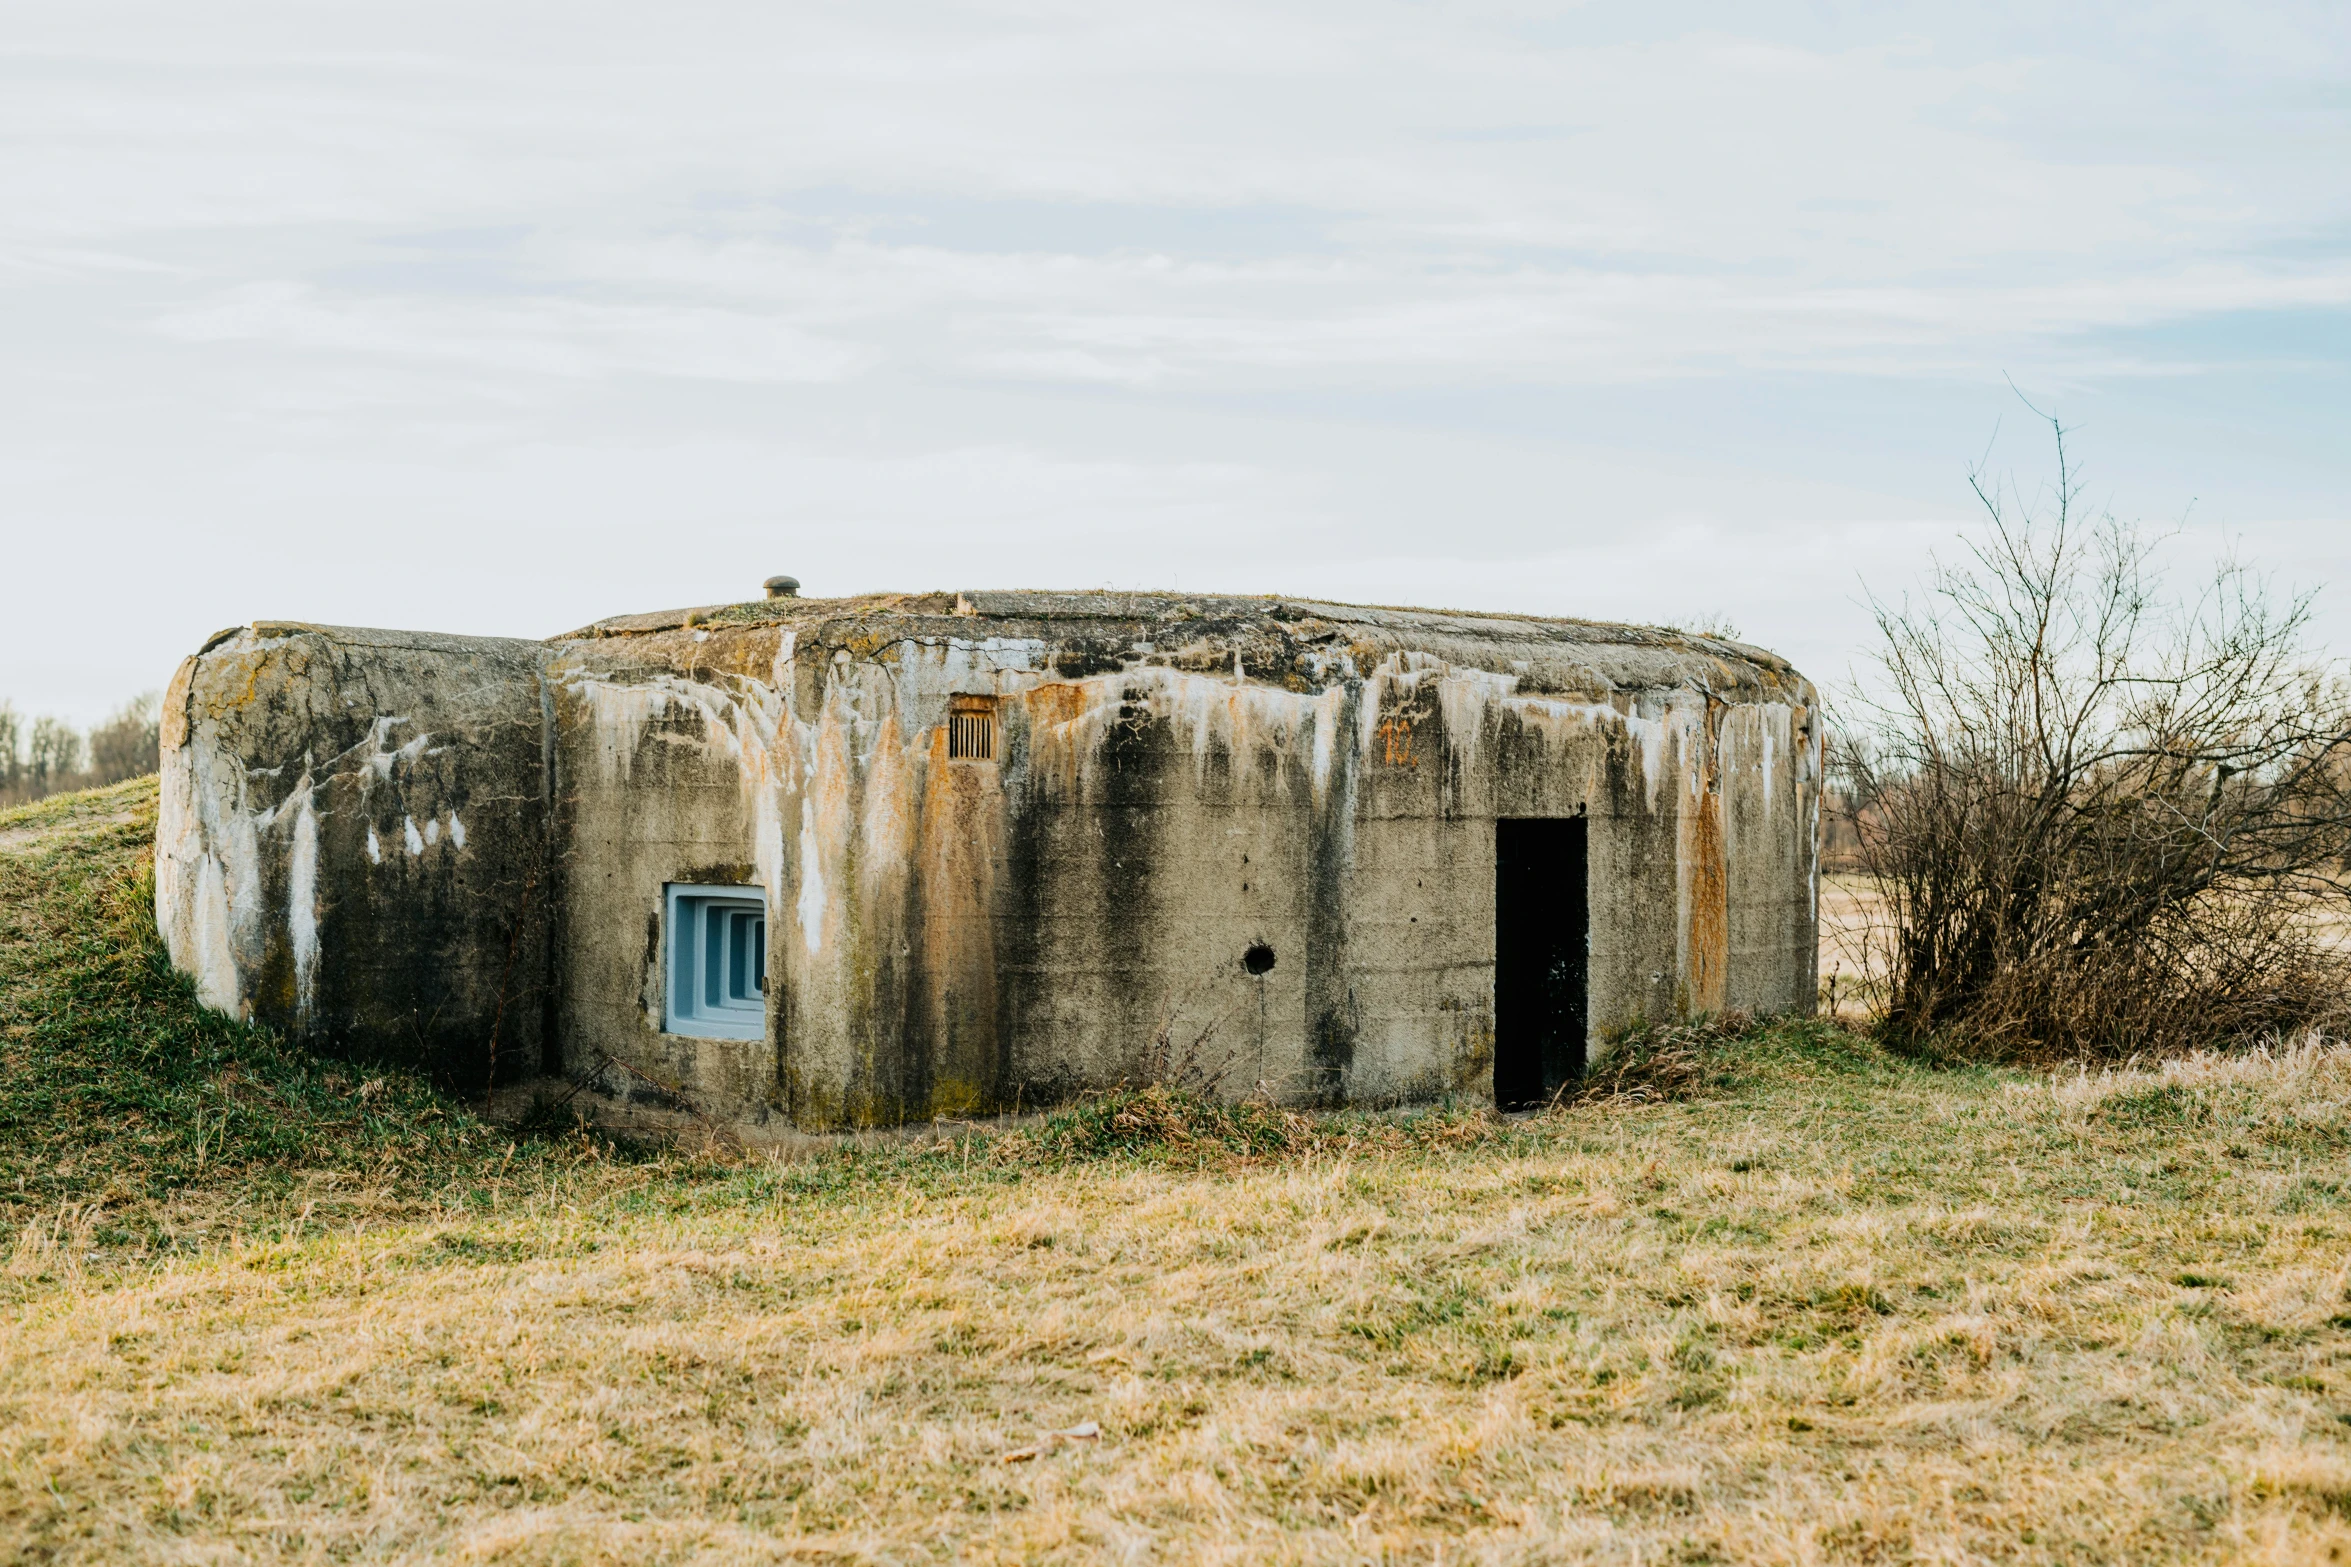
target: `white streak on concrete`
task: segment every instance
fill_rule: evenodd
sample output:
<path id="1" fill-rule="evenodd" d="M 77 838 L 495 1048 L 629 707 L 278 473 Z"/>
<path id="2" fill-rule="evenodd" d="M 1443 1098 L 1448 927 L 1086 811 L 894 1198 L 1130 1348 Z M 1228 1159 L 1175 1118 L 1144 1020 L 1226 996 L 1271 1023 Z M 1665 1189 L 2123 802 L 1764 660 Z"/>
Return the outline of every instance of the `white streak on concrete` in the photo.
<path id="1" fill-rule="evenodd" d="M 449 818 L 449 833 L 453 846 L 463 850 L 466 842 L 466 831 L 456 812 L 452 811 Z"/>
<path id="2" fill-rule="evenodd" d="M 800 882 L 797 911 L 807 951 L 813 956 L 821 951 L 825 910 L 825 885 L 820 862 L 814 800 L 804 798 L 802 804 L 802 824 L 800 836 Z"/>
<path id="3" fill-rule="evenodd" d="M 441 828 L 438 818 L 429 818 L 424 828 L 423 834 L 425 843 L 428 847 L 437 846 L 441 835 Z"/>
<path id="4" fill-rule="evenodd" d="M 1645 718 L 1635 712 L 1624 715 L 1624 723 L 1628 734 L 1638 742 L 1641 752 L 1647 802 L 1654 809 L 1659 777 L 1664 769 L 1668 730 L 1664 718 Z"/>
<path id="5" fill-rule="evenodd" d="M 1475 761 L 1479 739 L 1488 711 L 1510 698 L 1518 678 L 1467 666 L 1446 669 L 1437 679 L 1437 695 L 1447 746 L 1465 771 Z"/>
<path id="6" fill-rule="evenodd" d="M 247 807 L 247 772 L 240 764 L 209 747 L 210 734 L 199 730 L 185 745 L 165 751 L 157 850 L 158 920 L 176 966 L 194 975 L 204 1004 L 244 1017 L 249 1012 L 240 977 L 261 956 L 265 935 L 258 814 Z"/>
<path id="7" fill-rule="evenodd" d="M 218 858 L 206 853 L 200 862 L 193 929 L 194 949 L 188 966 L 198 979 L 199 998 L 209 1007 L 240 1014 L 242 998 L 231 932 L 230 894 L 224 870 Z"/>
<path id="8" fill-rule="evenodd" d="M 245 810 L 241 787 L 234 802 L 214 802 L 219 817 L 210 836 L 225 877 L 229 901 L 231 948 L 239 960 L 239 972 L 261 960 L 265 921 L 260 834 L 254 813 Z M 240 1010 L 242 1014 L 241 984 L 238 988 Z"/>
<path id="9" fill-rule="evenodd" d="M 1681 761 L 1693 801 L 1701 799 L 1705 792 L 1706 769 L 1701 763 L 1703 740 L 1699 732 L 1706 709 L 1702 699 L 1695 715 L 1683 710 Z M 1719 771 L 1724 763 L 1719 754 L 1715 759 L 1720 787 Z"/>
<path id="10" fill-rule="evenodd" d="M 1314 800 L 1319 807 L 1326 801 L 1329 792 L 1339 730 L 1346 694 L 1344 686 L 1332 686 L 1313 702 L 1314 730 L 1310 767 Z"/>
<path id="11" fill-rule="evenodd" d="M 319 946 L 318 913 L 318 826 L 308 774 L 297 787 L 297 805 L 288 870 L 288 925 L 295 970 L 297 1015 L 306 1020 L 313 1009 Z"/>
<path id="12" fill-rule="evenodd" d="M 382 862 L 380 843 L 375 827 L 370 823 L 366 831 L 365 849 L 371 863 L 379 866 Z"/>
<path id="13" fill-rule="evenodd" d="M 1191 745 L 1196 779 L 1204 777 L 1206 761 L 1214 742 L 1222 740 L 1238 776 L 1253 773 L 1262 753 L 1272 759 L 1272 778 L 1278 783 L 1296 750 L 1299 734 L 1319 699 L 1273 687 L 1242 684 L 1156 667 L 1103 678 L 1101 707 L 1113 717 L 1127 690 L 1142 688 L 1154 716 L 1166 718 Z"/>
<path id="14" fill-rule="evenodd" d="M 567 680 L 564 687 L 588 706 L 599 768 L 606 782 L 626 783 L 632 775 L 635 752 L 649 724 L 668 711 L 670 699 L 665 680 L 626 684 L 590 677 Z"/>
<path id="15" fill-rule="evenodd" d="M 407 851 L 412 857 L 421 856 L 424 851 L 425 843 L 412 816 L 403 816 L 404 843 Z"/>
<path id="16" fill-rule="evenodd" d="M 371 722 L 368 738 L 364 743 L 367 751 L 362 771 L 372 774 L 377 781 L 388 781 L 397 761 L 413 762 L 421 753 L 429 736 L 420 734 L 404 745 L 395 747 L 390 743 L 392 729 L 409 724 L 408 718 L 398 716 L 379 716 Z M 331 771 L 343 759 L 329 764 Z"/>
<path id="17" fill-rule="evenodd" d="M 1489 694 L 1478 696 L 1473 706 L 1470 686 L 1447 683 L 1439 689 L 1449 700 L 1446 724 L 1482 722 L 1477 716 L 1479 705 L 1491 703 L 1518 715 L 1523 723 L 1531 721 L 1552 728 L 1565 723 L 1591 730 L 1615 730 L 1623 733 L 1641 763 L 1645 801 L 1654 810 L 1660 778 L 1665 767 L 1672 717 L 1646 718 L 1635 712 L 1622 711 L 1610 703 L 1533 695 Z"/>
<path id="18" fill-rule="evenodd" d="M 1381 713 L 1390 673 L 1396 668 L 1396 662 L 1392 657 L 1373 669 L 1364 679 L 1357 708 L 1357 731 L 1356 742 L 1359 760 L 1369 758 L 1377 740 Z"/>

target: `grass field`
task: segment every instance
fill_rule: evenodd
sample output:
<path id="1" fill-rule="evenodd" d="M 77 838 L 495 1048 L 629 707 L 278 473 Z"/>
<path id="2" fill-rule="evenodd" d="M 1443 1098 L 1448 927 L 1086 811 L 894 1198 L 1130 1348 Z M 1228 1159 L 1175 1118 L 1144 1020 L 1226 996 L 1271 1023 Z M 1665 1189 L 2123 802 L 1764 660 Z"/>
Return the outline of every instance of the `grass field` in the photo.
<path id="1" fill-rule="evenodd" d="M 1021 1560 L 1811 1562 L 2351 1561 L 2351 1053 L 2321 1043 L 2086 1077 L 1930 1069 L 1821 1023 L 1694 1039 L 1705 1061 L 1679 1102 L 1618 1098 L 1506 1123 L 1462 1108 L 1380 1119 L 1221 1112 L 1148 1091 L 1000 1132 L 783 1159 L 718 1148 L 644 1151 L 573 1133 L 520 1142 L 402 1077 L 302 1059 L 193 1006 L 144 923 L 151 785 L 0 816 L 0 1191 L 14 1234 L 0 1281 L 0 1558 L 15 1560 L 563 1562 Z"/>

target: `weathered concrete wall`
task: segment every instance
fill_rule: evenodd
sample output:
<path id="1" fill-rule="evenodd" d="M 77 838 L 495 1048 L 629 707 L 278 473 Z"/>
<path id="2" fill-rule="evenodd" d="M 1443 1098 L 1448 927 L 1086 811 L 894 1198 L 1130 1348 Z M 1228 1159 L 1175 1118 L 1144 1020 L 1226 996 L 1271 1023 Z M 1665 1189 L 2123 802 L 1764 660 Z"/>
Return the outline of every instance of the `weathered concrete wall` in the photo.
<path id="1" fill-rule="evenodd" d="M 570 903 L 561 955 L 565 1062 L 576 1073 L 613 1060 L 705 1107 L 823 1127 L 990 1111 L 1165 1070 L 1301 1102 L 1382 1102 L 1488 1090 L 1492 1055 L 1494 819 L 1506 815 L 1591 817 L 1591 1028 L 1732 1005 L 1779 1011 L 1811 1005 L 1818 750 L 1807 684 L 1744 650 L 1579 643 L 1553 623 L 1396 615 L 1299 605 L 1287 621 L 1224 600 L 1183 615 L 1163 600 L 1021 594 L 775 609 L 625 620 L 565 644 L 551 669 L 573 886 L 602 889 Z M 758 1047 L 661 1033 L 660 888 L 671 881 L 757 882 L 770 898 L 771 1041 Z M 995 698 L 1002 735 L 995 762 L 949 761 L 943 718 L 957 695 Z M 1251 977 L 1240 957 L 1260 943 L 1277 955 L 1270 973 Z"/>
<path id="2" fill-rule="evenodd" d="M 215 1000 L 317 1037 L 375 1042 L 410 1029 L 456 1077 L 485 1073 L 487 1044 L 613 1090 L 678 1099 L 706 1113 L 827 1128 L 986 1112 L 1153 1074 L 1301 1103 L 1388 1102 L 1491 1091 L 1497 818 L 1585 815 L 1590 821 L 1592 1041 L 1623 1022 L 1719 1008 L 1806 1009 L 1812 1002 L 1819 745 L 1810 686 L 1758 650 L 1629 628 L 1302 603 L 1128 595 L 971 594 L 769 603 L 619 619 L 545 645 L 257 626 L 191 660 L 171 698 L 162 913 L 174 954 Z M 678 882 L 760 885 L 769 903 L 768 1039 L 715 1041 L 664 1032 L 663 887 Z M 945 717 L 956 702 L 994 707 L 994 757 L 950 758 Z M 1253 945 L 1275 954 L 1262 975 L 1241 962 Z"/>
<path id="3" fill-rule="evenodd" d="M 791 663 L 774 655 L 779 634 L 767 629 L 710 644 L 689 634 L 569 646 L 552 659 L 547 677 L 557 736 L 558 824 L 564 847 L 566 901 L 558 918 L 555 1024 L 564 1070 L 626 1092 L 673 1087 L 695 1108 L 758 1119 L 777 1103 L 775 1046 L 664 1033 L 662 894 L 667 883 L 760 884 L 778 898 L 786 823 L 780 780 L 798 775 L 797 739 L 783 723 Z M 771 906 L 771 934 L 787 921 Z"/>
<path id="4" fill-rule="evenodd" d="M 556 893 L 548 828 L 548 729 L 537 672 L 548 651 L 542 644 L 266 622 L 222 637 L 182 664 L 165 699 L 157 870 L 159 923 L 175 964 L 196 977 L 204 1001 L 323 1049 L 354 1049 L 422 1062 L 459 1084 L 528 1075 L 540 1069 L 549 917 Z"/>

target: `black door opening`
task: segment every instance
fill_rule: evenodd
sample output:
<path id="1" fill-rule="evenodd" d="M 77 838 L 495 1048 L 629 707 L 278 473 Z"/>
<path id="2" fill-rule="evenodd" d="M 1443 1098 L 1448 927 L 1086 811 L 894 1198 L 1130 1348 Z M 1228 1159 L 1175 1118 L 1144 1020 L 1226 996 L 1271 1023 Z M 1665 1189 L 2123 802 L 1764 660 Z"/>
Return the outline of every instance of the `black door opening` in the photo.
<path id="1" fill-rule="evenodd" d="M 1584 1073 L 1587 1013 L 1588 894 L 1587 820 L 1576 818 L 1498 819 L 1496 845 L 1496 922 L 1494 1094 L 1498 1108 L 1509 1110 L 1541 1104 Z"/>

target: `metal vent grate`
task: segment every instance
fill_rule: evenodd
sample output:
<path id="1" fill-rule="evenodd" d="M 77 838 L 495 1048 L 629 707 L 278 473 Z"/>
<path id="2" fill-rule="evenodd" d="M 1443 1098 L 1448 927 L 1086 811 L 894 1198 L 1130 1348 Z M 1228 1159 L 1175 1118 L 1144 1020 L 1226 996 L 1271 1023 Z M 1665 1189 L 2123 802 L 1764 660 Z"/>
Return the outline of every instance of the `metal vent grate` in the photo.
<path id="1" fill-rule="evenodd" d="M 992 704 L 973 701 L 960 701 L 948 713 L 948 756 L 954 760 L 996 761 L 996 715 Z"/>

